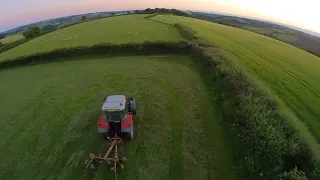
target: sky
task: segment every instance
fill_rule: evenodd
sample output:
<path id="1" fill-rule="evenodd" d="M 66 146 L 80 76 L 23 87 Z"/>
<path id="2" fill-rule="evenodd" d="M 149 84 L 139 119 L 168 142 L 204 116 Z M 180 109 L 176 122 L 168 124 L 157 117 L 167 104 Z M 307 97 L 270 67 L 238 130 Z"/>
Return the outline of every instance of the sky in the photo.
<path id="1" fill-rule="evenodd" d="M 319 8 L 320 2 L 319 0 L 1 0 L 0 7 L 0 32 L 30 23 L 48 19 L 70 15 L 93 12 L 119 10 L 129 10 L 136 9 L 153 8 L 157 7 L 162 8 L 172 8 L 190 10 L 198 10 L 219 12 L 268 20 L 295 26 L 320 33 L 320 20 L 317 18 L 320 17 L 320 12 Z"/>

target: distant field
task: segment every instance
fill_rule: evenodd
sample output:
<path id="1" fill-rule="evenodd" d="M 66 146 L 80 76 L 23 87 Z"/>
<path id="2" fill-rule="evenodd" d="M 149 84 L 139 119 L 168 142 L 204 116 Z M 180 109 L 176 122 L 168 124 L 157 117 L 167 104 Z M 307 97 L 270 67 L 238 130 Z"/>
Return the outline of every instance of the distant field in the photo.
<path id="1" fill-rule="evenodd" d="M 101 43 L 120 43 L 137 42 L 163 40 L 178 41 L 183 39 L 174 27 L 164 24 L 144 19 L 145 15 L 131 15 L 129 16 L 122 16 L 87 22 L 69 27 L 50 33 L 44 35 L 29 41 L 15 48 L 0 54 L 0 60 L 10 59 L 35 53 L 50 51 L 60 48 L 64 48 L 80 46 L 89 46 Z"/>
<path id="2" fill-rule="evenodd" d="M 6 44 L 14 42 L 24 38 L 25 37 L 21 34 L 17 34 L 19 35 L 14 35 L 6 37 L 7 38 L 0 39 L 0 41 L 1 43 Z"/>
<path id="3" fill-rule="evenodd" d="M 128 142 L 120 148 L 120 152 L 128 159 L 123 170 L 119 170 L 119 179 L 215 179 L 215 178 L 227 180 L 238 179 L 234 171 L 230 149 L 226 144 L 227 138 L 222 130 L 220 117 L 211 101 L 208 90 L 205 86 L 200 75 L 189 57 L 180 56 L 156 57 L 140 57 L 126 57 L 91 59 L 53 63 L 0 71 L 0 94 L 2 95 L 0 103 L 0 154 L 1 164 L 0 179 L 82 179 L 84 163 L 90 152 L 97 154 L 105 152 L 107 143 L 97 132 L 97 120 L 101 113 L 101 108 L 103 97 L 113 94 L 125 94 L 132 95 L 137 101 L 137 116 L 134 120 L 136 136 L 134 140 Z M 95 170 L 90 170 L 87 179 L 113 179 L 114 174 L 104 165 Z"/>
<path id="4" fill-rule="evenodd" d="M 248 26 L 243 26 L 243 28 L 248 30 L 262 34 L 270 34 L 274 31 L 264 28 L 256 27 Z"/>
<path id="5" fill-rule="evenodd" d="M 273 36 L 274 36 L 280 40 L 287 42 L 291 42 L 297 40 L 297 38 L 291 35 L 278 33 L 274 33 Z"/>
<path id="6" fill-rule="evenodd" d="M 272 89 L 302 121 L 306 123 L 312 133 L 320 143 L 320 113 L 319 109 L 320 105 L 320 86 L 319 82 L 320 78 L 320 58 L 289 45 L 281 42 L 258 34 L 235 28 L 195 19 L 166 15 L 159 15 L 152 18 L 152 19 L 172 24 L 177 23 L 183 23 L 187 24 L 198 33 L 198 36 L 203 37 L 218 45 L 224 49 L 228 57 L 238 62 L 252 75 L 257 78 L 262 80 L 264 84 Z"/>

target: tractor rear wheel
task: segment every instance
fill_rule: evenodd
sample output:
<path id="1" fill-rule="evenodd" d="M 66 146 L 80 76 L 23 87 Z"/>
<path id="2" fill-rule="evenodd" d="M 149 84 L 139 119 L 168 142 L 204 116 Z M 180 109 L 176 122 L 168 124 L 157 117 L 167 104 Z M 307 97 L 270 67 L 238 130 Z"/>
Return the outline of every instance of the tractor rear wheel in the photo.
<path id="1" fill-rule="evenodd" d="M 109 133 L 101 133 L 102 136 L 104 140 L 108 140 L 109 135 L 107 134 Z"/>
<path id="2" fill-rule="evenodd" d="M 134 126 L 133 123 L 130 129 L 130 132 L 128 132 L 124 133 L 125 139 L 130 140 L 132 140 L 134 137 Z"/>

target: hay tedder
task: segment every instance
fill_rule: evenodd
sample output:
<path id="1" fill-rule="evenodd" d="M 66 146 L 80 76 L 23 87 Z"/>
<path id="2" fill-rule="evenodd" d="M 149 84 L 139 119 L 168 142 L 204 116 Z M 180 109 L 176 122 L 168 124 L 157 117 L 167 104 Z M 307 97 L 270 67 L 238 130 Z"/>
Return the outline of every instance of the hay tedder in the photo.
<path id="1" fill-rule="evenodd" d="M 104 102 L 102 106 L 102 114 L 98 121 L 98 131 L 104 139 L 108 140 L 108 149 L 104 156 L 99 155 L 99 156 L 90 153 L 90 159 L 86 161 L 85 173 L 84 175 L 88 174 L 88 169 L 90 168 L 94 169 L 97 164 L 101 164 L 106 162 L 112 166 L 111 170 L 115 172 L 115 176 L 117 177 L 116 170 L 117 172 L 117 167 L 124 168 L 123 162 L 127 159 L 124 157 L 120 157 L 118 153 L 118 144 L 122 143 L 125 140 L 129 140 L 133 139 L 134 135 L 133 117 L 136 113 L 136 104 L 134 99 L 130 97 L 126 97 L 123 95 L 112 95 L 104 98 Z M 114 156 L 109 158 L 109 156 L 114 149 Z"/>

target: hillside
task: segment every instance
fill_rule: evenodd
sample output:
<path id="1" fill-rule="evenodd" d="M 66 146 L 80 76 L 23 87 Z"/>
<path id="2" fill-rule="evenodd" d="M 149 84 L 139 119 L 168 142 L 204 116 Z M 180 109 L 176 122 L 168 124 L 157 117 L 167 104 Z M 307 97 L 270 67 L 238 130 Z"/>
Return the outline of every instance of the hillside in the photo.
<path id="1" fill-rule="evenodd" d="M 318 56 L 320 56 L 320 37 L 308 34 L 298 30 L 281 25 L 273 23 L 244 18 L 239 17 L 222 15 L 218 14 L 211 14 L 207 13 L 193 12 L 192 17 L 210 21 L 221 24 L 239 28 L 254 32 L 285 42 L 294 46 L 302 49 Z"/>

